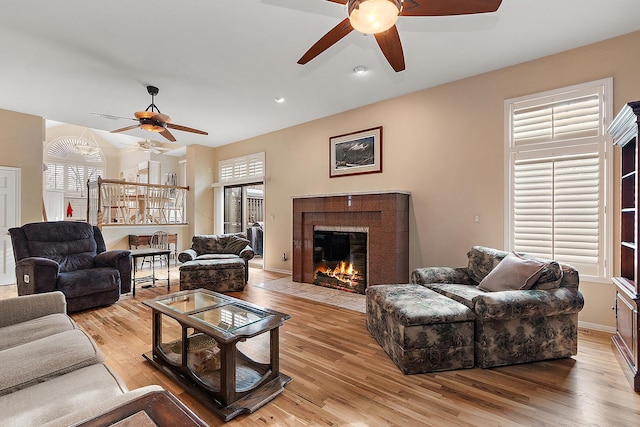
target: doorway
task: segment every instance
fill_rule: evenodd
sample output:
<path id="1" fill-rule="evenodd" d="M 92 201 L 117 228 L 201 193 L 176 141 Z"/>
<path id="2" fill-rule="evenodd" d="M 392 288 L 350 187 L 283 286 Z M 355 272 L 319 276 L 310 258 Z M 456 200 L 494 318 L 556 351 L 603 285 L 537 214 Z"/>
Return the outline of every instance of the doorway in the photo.
<path id="1" fill-rule="evenodd" d="M 252 183 L 247 184 L 228 186 L 224 186 L 224 233 L 232 233 L 245 232 L 255 255 L 254 259 L 249 262 L 252 267 L 263 268 L 264 215 L 264 183 Z"/>
<path id="2" fill-rule="evenodd" d="M 18 168 L 6 167 L 0 167 L 0 285 L 15 284 L 15 264 L 11 240 L 8 229 L 19 225 L 21 216 L 20 207 L 20 184 L 21 170 Z"/>

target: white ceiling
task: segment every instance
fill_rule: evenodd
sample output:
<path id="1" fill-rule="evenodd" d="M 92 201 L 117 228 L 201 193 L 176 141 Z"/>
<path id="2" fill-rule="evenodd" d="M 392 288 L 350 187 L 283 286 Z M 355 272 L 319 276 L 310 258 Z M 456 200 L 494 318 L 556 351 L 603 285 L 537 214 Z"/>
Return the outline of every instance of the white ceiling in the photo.
<path id="1" fill-rule="evenodd" d="M 0 108 L 37 115 L 47 119 L 108 131 L 134 123 L 126 120 L 113 120 L 88 114 L 92 112 L 129 117 L 152 102 L 145 87 L 151 83 L 161 89 L 155 101 L 161 112 L 170 115 L 174 123 L 208 131 L 208 137 L 173 130 L 179 145 L 197 144 L 219 146 L 366 105 L 375 102 L 602 40 L 640 29 L 640 0 L 504 0 L 497 13 L 454 17 L 399 17 L 398 27 L 405 54 L 406 70 L 396 74 L 385 60 L 373 37 L 353 32 L 305 66 L 296 63 L 309 47 L 346 16 L 345 6 L 326 0 L 208 0 L 102 1 L 0 0 Z M 137 139 L 155 136 L 141 130 L 126 132 Z M 366 75 L 355 75 L 351 70 L 361 64 L 370 70 Z M 287 99 L 281 105 L 273 101 L 277 96 Z"/>

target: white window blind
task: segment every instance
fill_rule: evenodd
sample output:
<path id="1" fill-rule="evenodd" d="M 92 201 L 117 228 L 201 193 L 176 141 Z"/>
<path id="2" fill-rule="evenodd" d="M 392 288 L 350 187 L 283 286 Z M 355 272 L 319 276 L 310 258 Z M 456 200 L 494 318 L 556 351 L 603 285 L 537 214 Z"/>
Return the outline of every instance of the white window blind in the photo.
<path id="1" fill-rule="evenodd" d="M 605 132 L 611 112 L 611 79 L 600 81 L 535 95 L 505 101 L 506 138 L 505 145 L 508 170 L 506 187 L 507 213 L 506 246 L 510 250 L 571 264 L 579 270 L 581 276 L 605 279 L 608 274 L 606 267 L 611 251 L 607 236 L 611 226 L 605 212 L 611 198 L 605 177 L 609 140 Z"/>
<path id="2" fill-rule="evenodd" d="M 65 136 L 56 138 L 48 143 L 45 152 L 45 163 L 47 168 L 44 174 L 45 180 L 45 188 L 49 190 L 63 190 L 68 196 L 82 195 L 87 189 L 87 180 L 96 181 L 99 176 L 104 177 L 105 164 L 103 154 L 94 138 L 90 135 L 92 139 L 85 139 L 75 136 Z M 83 154 L 77 147 L 87 147 L 94 148 L 98 151 Z"/>
<path id="3" fill-rule="evenodd" d="M 263 181 L 265 172 L 265 152 L 224 160 L 219 162 L 219 182 L 224 184 L 244 182 L 255 181 Z"/>
<path id="4" fill-rule="evenodd" d="M 557 101 L 542 105 L 526 106 L 515 109 L 513 113 L 513 137 L 516 145 L 523 144 L 557 141 L 599 136 L 602 126 L 601 118 L 600 97 L 596 94 L 578 95 L 574 98 Z"/>
<path id="5" fill-rule="evenodd" d="M 45 188 L 49 190 L 65 190 L 64 179 L 64 165 L 59 163 L 46 163 L 47 168 L 45 172 Z"/>
<path id="6" fill-rule="evenodd" d="M 85 181 L 86 182 L 87 180 L 92 181 L 97 181 L 98 177 L 104 177 L 104 173 L 102 168 L 100 167 L 93 167 L 89 166 L 88 168 L 87 166 L 87 175 Z"/>
<path id="7" fill-rule="evenodd" d="M 85 169 L 84 165 L 67 165 L 67 192 L 81 192 L 86 187 L 85 174 Z"/>
<path id="8" fill-rule="evenodd" d="M 573 265 L 584 274 L 597 275 L 601 267 L 599 256 L 601 252 L 600 217 L 601 194 L 600 189 L 600 168 L 598 152 L 580 157 L 534 161 L 515 161 L 513 180 L 513 248 L 517 251 L 549 259 L 560 260 Z"/>

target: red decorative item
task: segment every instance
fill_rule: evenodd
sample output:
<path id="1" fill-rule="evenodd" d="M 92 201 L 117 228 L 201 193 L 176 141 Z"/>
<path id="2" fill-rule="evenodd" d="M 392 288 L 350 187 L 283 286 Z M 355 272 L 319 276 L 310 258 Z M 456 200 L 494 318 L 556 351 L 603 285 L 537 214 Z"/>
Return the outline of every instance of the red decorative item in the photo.
<path id="1" fill-rule="evenodd" d="M 66 213 L 67 218 L 68 217 L 72 217 L 73 215 L 73 209 L 69 201 Z"/>

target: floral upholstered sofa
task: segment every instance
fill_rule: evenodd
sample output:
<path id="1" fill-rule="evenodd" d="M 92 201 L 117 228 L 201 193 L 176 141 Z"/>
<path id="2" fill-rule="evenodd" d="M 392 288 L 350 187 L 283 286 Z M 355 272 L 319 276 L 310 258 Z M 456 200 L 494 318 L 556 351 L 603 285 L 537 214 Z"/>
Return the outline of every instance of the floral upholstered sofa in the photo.
<path id="1" fill-rule="evenodd" d="M 483 368 L 536 361 L 569 357 L 577 353 L 577 332 L 578 312 L 583 308 L 584 300 L 580 291 L 578 271 L 572 266 L 556 262 L 479 246 L 475 246 L 468 253 L 468 267 L 431 267 L 415 269 L 410 276 L 412 281 L 469 307 L 476 315 L 474 336 L 475 346 L 475 365 Z"/>

